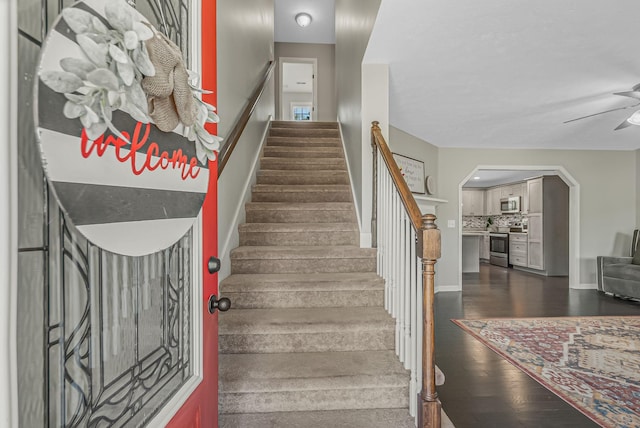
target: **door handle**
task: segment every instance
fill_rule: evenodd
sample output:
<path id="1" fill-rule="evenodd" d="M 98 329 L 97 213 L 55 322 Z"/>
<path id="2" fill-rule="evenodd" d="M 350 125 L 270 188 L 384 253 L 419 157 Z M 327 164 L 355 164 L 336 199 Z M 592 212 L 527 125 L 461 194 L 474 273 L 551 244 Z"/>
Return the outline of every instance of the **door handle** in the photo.
<path id="1" fill-rule="evenodd" d="M 217 310 L 224 312 L 228 311 L 231 307 L 231 303 L 230 299 L 223 297 L 217 300 L 217 296 L 214 294 L 210 296 L 208 303 L 208 309 L 210 314 L 213 314 Z"/>

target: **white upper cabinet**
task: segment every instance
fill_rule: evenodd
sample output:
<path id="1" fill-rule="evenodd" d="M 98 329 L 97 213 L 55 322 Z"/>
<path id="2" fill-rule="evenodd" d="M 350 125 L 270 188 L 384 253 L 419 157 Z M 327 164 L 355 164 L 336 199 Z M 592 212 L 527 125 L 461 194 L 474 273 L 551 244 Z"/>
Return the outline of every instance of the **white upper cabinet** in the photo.
<path id="1" fill-rule="evenodd" d="M 543 178 L 542 177 L 527 181 L 528 193 L 528 203 L 527 212 L 531 214 L 536 213 L 542 213 L 543 207 Z"/>
<path id="2" fill-rule="evenodd" d="M 462 189 L 462 215 L 467 216 L 480 216 L 485 215 L 485 194 L 484 190 L 480 189 Z"/>
<path id="3" fill-rule="evenodd" d="M 498 188 L 491 188 L 486 191 L 486 202 L 485 211 L 487 215 L 501 215 L 500 204 L 501 194 L 501 190 L 498 186 Z"/>

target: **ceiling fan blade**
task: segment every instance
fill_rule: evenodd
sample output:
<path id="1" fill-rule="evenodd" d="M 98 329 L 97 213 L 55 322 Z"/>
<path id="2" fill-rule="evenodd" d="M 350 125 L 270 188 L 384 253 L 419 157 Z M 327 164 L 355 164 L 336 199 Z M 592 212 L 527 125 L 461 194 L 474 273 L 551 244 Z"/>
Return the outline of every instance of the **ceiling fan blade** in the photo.
<path id="1" fill-rule="evenodd" d="M 626 128 L 630 126 L 632 126 L 632 124 L 626 120 L 624 121 L 614 129 L 614 131 Z"/>
<path id="2" fill-rule="evenodd" d="M 632 88 L 633 91 L 637 91 L 640 90 L 640 83 L 638 84 L 637 84 L 634 86 Z"/>
<path id="3" fill-rule="evenodd" d="M 635 91 L 629 91 L 614 93 L 614 95 L 616 95 L 628 97 L 638 99 L 640 99 L 640 92 L 633 90 Z"/>
<path id="4" fill-rule="evenodd" d="M 604 111 L 601 112 L 588 115 L 573 119 L 563 122 L 564 124 L 584 119 L 607 113 L 613 112 L 614 111 L 623 110 L 628 108 L 630 107 L 622 107 L 618 108 Z"/>

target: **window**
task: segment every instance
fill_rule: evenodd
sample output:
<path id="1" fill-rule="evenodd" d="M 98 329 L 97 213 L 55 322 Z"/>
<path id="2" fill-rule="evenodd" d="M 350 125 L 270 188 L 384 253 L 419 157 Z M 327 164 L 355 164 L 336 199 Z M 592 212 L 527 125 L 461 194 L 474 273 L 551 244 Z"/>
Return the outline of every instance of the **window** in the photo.
<path id="1" fill-rule="evenodd" d="M 302 106 L 296 105 L 298 106 L 293 106 L 293 120 L 298 121 L 304 121 L 302 120 L 310 121 L 311 119 L 311 107 L 309 106 Z"/>

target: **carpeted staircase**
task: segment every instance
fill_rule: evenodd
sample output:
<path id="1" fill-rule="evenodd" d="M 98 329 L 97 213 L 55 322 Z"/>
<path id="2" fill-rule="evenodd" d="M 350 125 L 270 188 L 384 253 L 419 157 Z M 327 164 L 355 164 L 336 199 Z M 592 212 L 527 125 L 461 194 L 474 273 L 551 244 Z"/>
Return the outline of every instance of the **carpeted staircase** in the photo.
<path id="1" fill-rule="evenodd" d="M 246 224 L 240 225 L 240 246 L 231 252 L 231 275 L 220 284 L 221 294 L 232 299 L 232 309 L 219 317 L 219 402 L 220 426 L 226 428 L 279 427 L 337 427 L 398 428 L 415 426 L 409 414 L 409 375 L 394 353 L 394 322 L 383 308 L 383 281 L 376 273 L 376 251 L 359 248 L 359 236 L 346 166 L 336 123 L 315 123 L 273 122 L 251 201 L 246 206 Z"/>

